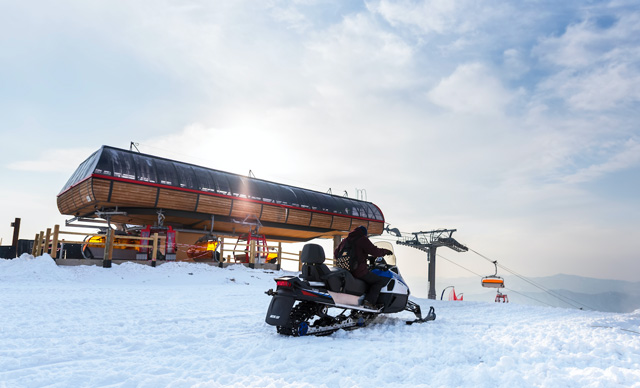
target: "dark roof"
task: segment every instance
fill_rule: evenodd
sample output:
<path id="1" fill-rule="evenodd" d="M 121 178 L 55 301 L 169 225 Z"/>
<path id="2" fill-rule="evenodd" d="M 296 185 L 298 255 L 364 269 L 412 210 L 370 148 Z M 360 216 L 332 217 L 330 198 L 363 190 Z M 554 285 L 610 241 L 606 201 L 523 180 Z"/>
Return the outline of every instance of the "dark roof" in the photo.
<path id="1" fill-rule="evenodd" d="M 63 188 L 61 193 L 80 182 L 94 175 L 99 175 L 159 185 L 199 191 L 212 194 L 258 201 L 280 205 L 290 206 L 375 220 L 384 221 L 383 215 L 378 207 L 372 203 L 301 188 L 248 177 L 154 156 L 106 146 L 102 146 L 80 165 Z"/>

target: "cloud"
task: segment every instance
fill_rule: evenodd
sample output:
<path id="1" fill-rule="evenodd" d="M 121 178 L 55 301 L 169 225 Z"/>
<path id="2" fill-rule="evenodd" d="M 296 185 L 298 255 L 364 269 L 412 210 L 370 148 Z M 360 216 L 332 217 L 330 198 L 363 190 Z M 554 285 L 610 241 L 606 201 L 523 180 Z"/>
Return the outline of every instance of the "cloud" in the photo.
<path id="1" fill-rule="evenodd" d="M 343 18 L 342 22 L 331 27 L 324 31 L 317 31 L 305 45 L 306 49 L 304 68 L 310 82 L 314 84 L 317 92 L 322 96 L 330 98 L 351 98 L 363 95 L 384 95 L 408 89 L 415 81 L 412 65 L 414 52 L 412 46 L 408 44 L 399 36 L 391 31 L 386 31 L 372 18 L 364 13 Z"/>
<path id="2" fill-rule="evenodd" d="M 532 51 L 541 61 L 558 69 L 539 85 L 538 95 L 546 99 L 557 98 L 563 99 L 572 110 L 597 111 L 625 108 L 640 101 L 640 50 L 637 44 L 637 37 L 640 33 L 640 13 L 619 13 L 610 26 L 601 26 L 596 20 L 588 19 L 576 24 L 570 25 L 562 35 L 544 38 Z"/>
<path id="3" fill-rule="evenodd" d="M 484 65 L 477 63 L 459 65 L 451 75 L 441 80 L 428 94 L 429 100 L 436 105 L 449 109 L 455 112 L 482 115 L 499 115 L 504 113 L 505 108 L 514 97 L 513 93 L 503 87 L 500 80 Z"/>
<path id="4" fill-rule="evenodd" d="M 318 135 L 316 140 L 311 140 L 306 133 L 316 128 L 304 128 L 303 132 L 293 133 L 281 128 L 283 122 L 296 120 L 295 113 L 292 117 L 271 117 L 256 121 L 251 117 L 226 127 L 213 127 L 200 123 L 193 123 L 171 134 L 142 140 L 139 144 L 140 152 L 147 153 L 206 167 L 242 175 L 248 175 L 250 170 L 258 178 L 325 192 L 331 185 L 336 190 L 352 189 L 348 186 L 338 187 L 340 179 L 335 177 L 346 169 L 340 164 L 344 159 L 337 157 L 329 157 L 332 138 L 328 136 Z"/>
<path id="5" fill-rule="evenodd" d="M 622 144 L 616 144 L 613 150 L 609 151 L 610 155 L 607 156 L 605 161 L 597 164 L 589 165 L 588 167 L 579 169 L 578 171 L 564 178 L 567 183 L 580 183 L 592 181 L 608 173 L 614 172 L 634 167 L 640 167 L 640 143 L 633 139 L 630 139 Z"/>
<path id="6" fill-rule="evenodd" d="M 477 1 L 457 1 L 439 0 L 417 1 L 393 1 L 383 0 L 367 4 L 370 10 L 380 15 L 395 27 L 410 27 L 424 34 L 447 34 L 451 33 L 464 34 L 474 30 L 487 19 L 491 13 Z"/>
<path id="7" fill-rule="evenodd" d="M 79 148 L 55 149 L 49 150 L 40 154 L 34 159 L 28 160 L 14 161 L 7 164 L 7 168 L 11 170 L 31 172 L 65 172 L 72 173 L 82 161 L 92 154 L 96 150 L 84 147 Z"/>
<path id="8" fill-rule="evenodd" d="M 289 28 L 302 33 L 312 28 L 312 22 L 301 10 L 296 7 L 297 4 L 284 4 L 277 6 L 274 4 L 270 10 L 271 14 L 276 21 L 283 23 Z"/>
<path id="9" fill-rule="evenodd" d="M 553 76 L 541 85 L 548 92 L 547 96 L 555 95 L 564 99 L 573 110 L 597 111 L 623 108 L 635 102 L 640 101 L 640 70 L 625 64 L 610 63 L 578 74 L 570 71 L 563 71 Z"/>
<path id="10" fill-rule="evenodd" d="M 523 55 L 519 50 L 512 48 L 503 51 L 503 56 L 504 66 L 506 71 L 506 75 L 510 78 L 516 79 L 526 74 L 530 69 L 530 67 Z"/>

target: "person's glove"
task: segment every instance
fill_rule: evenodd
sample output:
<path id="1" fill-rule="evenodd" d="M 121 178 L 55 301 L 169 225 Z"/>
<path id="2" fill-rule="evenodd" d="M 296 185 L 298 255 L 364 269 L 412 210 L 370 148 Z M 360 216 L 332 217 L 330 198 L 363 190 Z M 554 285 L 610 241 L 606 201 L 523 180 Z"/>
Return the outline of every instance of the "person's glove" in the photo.
<path id="1" fill-rule="evenodd" d="M 386 249 L 385 252 L 385 256 L 387 255 L 391 255 L 394 253 L 390 250 Z"/>

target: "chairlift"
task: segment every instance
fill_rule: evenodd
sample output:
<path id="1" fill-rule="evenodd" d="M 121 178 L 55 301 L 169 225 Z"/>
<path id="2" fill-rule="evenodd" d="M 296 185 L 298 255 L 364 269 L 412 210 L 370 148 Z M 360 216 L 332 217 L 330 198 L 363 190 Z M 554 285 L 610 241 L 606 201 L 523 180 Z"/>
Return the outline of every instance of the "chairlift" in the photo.
<path id="1" fill-rule="evenodd" d="M 504 288 L 504 280 L 501 276 L 497 276 L 497 261 L 493 261 L 493 263 L 495 267 L 495 271 L 494 275 L 492 275 L 486 276 L 482 278 L 481 283 L 482 287 L 489 288 Z"/>
<path id="2" fill-rule="evenodd" d="M 506 294 L 502 294 L 498 289 L 495 299 L 495 302 L 509 303 L 509 300 L 507 295 Z"/>

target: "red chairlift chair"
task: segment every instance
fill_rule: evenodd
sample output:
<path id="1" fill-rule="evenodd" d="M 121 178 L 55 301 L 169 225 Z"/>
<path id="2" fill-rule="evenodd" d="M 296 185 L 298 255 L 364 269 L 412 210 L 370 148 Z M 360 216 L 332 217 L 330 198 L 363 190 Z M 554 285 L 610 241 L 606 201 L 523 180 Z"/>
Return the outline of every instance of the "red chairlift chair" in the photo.
<path id="1" fill-rule="evenodd" d="M 235 263 L 250 263 L 249 256 L 250 248 L 252 240 L 256 240 L 256 260 L 259 262 L 274 262 L 277 257 L 277 253 L 270 253 L 265 235 L 261 235 L 250 233 L 239 237 L 234 247 L 234 259 Z M 236 253 L 240 244 L 241 246 L 244 242 L 244 253 Z"/>
<path id="2" fill-rule="evenodd" d="M 499 291 L 497 291 L 497 294 L 495 298 L 495 302 L 509 303 L 509 300 L 507 295 L 505 294 L 503 294 Z"/>

